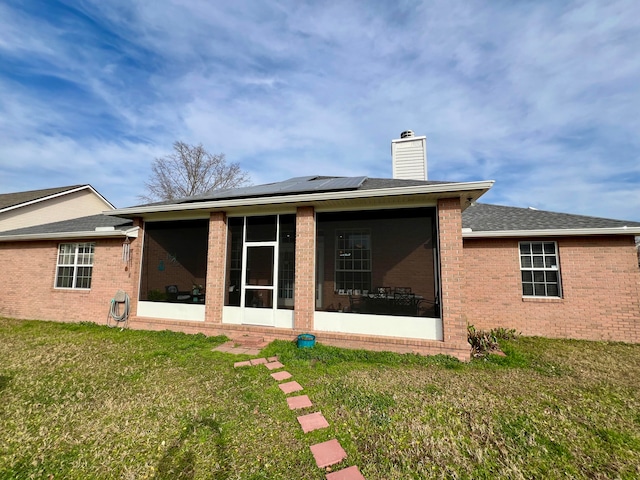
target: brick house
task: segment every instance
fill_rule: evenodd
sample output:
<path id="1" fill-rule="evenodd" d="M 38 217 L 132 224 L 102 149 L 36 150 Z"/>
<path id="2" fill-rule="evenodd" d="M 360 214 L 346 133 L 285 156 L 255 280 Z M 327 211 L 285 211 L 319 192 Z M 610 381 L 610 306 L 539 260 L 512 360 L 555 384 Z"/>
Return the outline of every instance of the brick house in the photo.
<path id="1" fill-rule="evenodd" d="M 321 343 L 370 349 L 429 354 L 446 353 L 468 361 L 470 353 L 466 338 L 467 323 L 483 329 L 502 326 L 533 335 L 640 342 L 640 278 L 633 236 L 640 234 L 640 223 L 603 219 L 476 203 L 494 182 L 436 182 L 427 180 L 425 138 L 408 134 L 392 143 L 394 178 L 307 176 L 271 184 L 218 191 L 182 200 L 114 210 L 99 215 L 0 233 L 0 258 L 3 262 L 4 291 L 0 291 L 0 315 L 66 321 L 89 320 L 104 322 L 115 290 L 123 289 L 131 296 L 131 328 L 166 329 L 236 337 L 247 334 L 292 340 L 300 333 L 313 332 Z"/>

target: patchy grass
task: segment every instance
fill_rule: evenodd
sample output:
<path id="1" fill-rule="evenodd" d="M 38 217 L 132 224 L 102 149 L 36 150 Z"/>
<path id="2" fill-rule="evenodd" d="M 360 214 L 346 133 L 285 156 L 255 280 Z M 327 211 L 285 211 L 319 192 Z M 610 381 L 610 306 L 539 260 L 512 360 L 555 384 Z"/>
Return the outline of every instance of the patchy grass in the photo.
<path id="1" fill-rule="evenodd" d="M 91 324 L 68 324 L 0 319 L 0 479 L 54 478 L 255 479 L 322 479 L 326 473 L 316 467 L 308 445 L 337 437 L 349 455 L 344 465 L 358 465 L 367 479 L 478 478 L 639 478 L 640 472 L 640 345 L 522 338 L 499 342 L 507 357 L 488 355 L 467 365 L 445 356 L 428 357 L 340 349 L 318 345 L 312 349 L 297 349 L 292 342 L 273 342 L 262 353 L 279 357 L 330 423 L 330 428 L 303 434 L 283 395 L 264 367 L 233 369 L 233 362 L 244 358 L 210 351 L 226 339 L 166 332 L 121 331 Z"/>

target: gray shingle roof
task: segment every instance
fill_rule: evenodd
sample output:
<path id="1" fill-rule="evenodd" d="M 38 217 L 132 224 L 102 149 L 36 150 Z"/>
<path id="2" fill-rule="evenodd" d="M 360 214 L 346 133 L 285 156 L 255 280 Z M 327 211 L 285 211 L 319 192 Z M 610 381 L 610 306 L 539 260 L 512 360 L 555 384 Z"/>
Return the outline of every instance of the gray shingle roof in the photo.
<path id="1" fill-rule="evenodd" d="M 34 235 L 41 234 L 64 233 L 89 232 L 95 231 L 96 227 L 115 227 L 116 230 L 126 230 L 132 227 L 132 220 L 120 217 L 99 214 L 46 224 L 25 227 L 4 232 L 0 232 L 0 236 Z"/>
<path id="2" fill-rule="evenodd" d="M 20 192 L 0 194 L 0 210 L 44 198 L 78 188 L 84 185 L 74 185 L 70 186 L 53 188 Z"/>
<path id="3" fill-rule="evenodd" d="M 557 229 L 582 229 L 632 227 L 640 227 L 640 222 L 636 222 L 553 212 L 533 209 L 477 203 L 470 206 L 463 212 L 462 219 L 463 228 L 471 228 L 473 232 L 482 231 L 544 230 Z"/>
<path id="4" fill-rule="evenodd" d="M 367 190 L 425 185 L 446 184 L 454 182 L 386 179 L 382 178 L 353 177 L 315 176 L 306 176 L 304 177 L 294 177 L 284 181 L 267 184 L 244 187 L 216 190 L 203 194 L 174 200 L 153 203 L 147 205 L 162 205 L 179 204 L 220 200 L 235 198 L 249 198 L 318 192 L 356 190 Z"/>
<path id="5" fill-rule="evenodd" d="M 412 186 L 429 185 L 450 184 L 455 182 L 437 181 L 407 180 L 383 178 L 368 178 L 359 189 L 364 190 L 368 190 L 390 188 L 410 187 Z"/>

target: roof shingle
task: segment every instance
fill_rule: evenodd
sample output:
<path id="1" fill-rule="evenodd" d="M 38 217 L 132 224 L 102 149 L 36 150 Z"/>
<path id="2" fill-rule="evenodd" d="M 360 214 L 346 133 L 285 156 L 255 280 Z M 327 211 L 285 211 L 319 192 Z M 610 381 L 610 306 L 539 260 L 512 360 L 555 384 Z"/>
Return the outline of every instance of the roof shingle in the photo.
<path id="1" fill-rule="evenodd" d="M 636 222 L 553 212 L 528 208 L 514 207 L 477 203 L 468 207 L 462 214 L 462 220 L 463 228 L 470 228 L 473 232 L 482 231 L 548 230 L 557 229 L 586 229 L 632 227 L 640 227 L 640 222 Z"/>
<path id="2" fill-rule="evenodd" d="M 7 208 L 12 207 L 44 198 L 78 188 L 84 185 L 75 185 L 70 186 L 36 190 L 19 192 L 0 194 L 0 210 Z"/>

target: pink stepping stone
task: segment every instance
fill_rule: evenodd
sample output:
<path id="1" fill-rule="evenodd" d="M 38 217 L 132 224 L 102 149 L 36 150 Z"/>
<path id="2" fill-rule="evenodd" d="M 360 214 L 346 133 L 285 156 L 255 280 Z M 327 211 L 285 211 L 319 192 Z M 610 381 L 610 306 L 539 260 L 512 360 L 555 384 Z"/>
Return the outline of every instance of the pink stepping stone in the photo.
<path id="1" fill-rule="evenodd" d="M 287 400 L 288 405 L 291 410 L 305 408 L 310 407 L 313 405 L 308 396 L 306 395 L 299 395 L 301 396 L 288 397 Z"/>
<path id="2" fill-rule="evenodd" d="M 276 356 L 272 356 L 274 357 L 269 357 L 267 358 L 268 362 L 273 362 L 278 360 L 278 357 Z"/>
<path id="3" fill-rule="evenodd" d="M 241 361 L 239 362 L 235 362 L 234 364 L 234 368 L 242 367 L 247 366 L 251 366 L 251 365 L 250 361 Z"/>
<path id="4" fill-rule="evenodd" d="M 339 463 L 348 456 L 339 443 L 337 439 L 333 439 L 328 441 L 310 446 L 313 455 L 317 465 L 320 468 L 324 468 Z"/>
<path id="5" fill-rule="evenodd" d="M 267 363 L 264 365 L 268 368 L 266 369 L 272 370 L 282 368 L 285 366 L 283 364 L 277 361 L 275 361 L 273 362 Z"/>
<path id="6" fill-rule="evenodd" d="M 308 432 L 323 428 L 327 428 L 329 424 L 323 415 L 319 412 L 315 412 L 313 413 L 297 417 L 297 421 L 298 420 L 302 428 L 304 433 L 308 433 Z"/>
<path id="7" fill-rule="evenodd" d="M 266 358 L 260 358 L 256 359 L 251 359 L 250 361 L 252 366 L 253 365 L 266 364 L 267 362 Z"/>
<path id="8" fill-rule="evenodd" d="M 289 372 L 285 371 L 279 371 L 281 372 L 276 372 L 271 374 L 271 377 L 278 381 L 284 380 L 292 377 L 292 376 Z"/>
<path id="9" fill-rule="evenodd" d="M 345 469 L 330 473 L 326 475 L 326 480 L 365 480 L 365 478 L 360 472 L 357 466 L 353 466 Z"/>
<path id="10" fill-rule="evenodd" d="M 290 381 L 292 382 L 288 382 L 280 384 L 279 383 L 279 388 L 286 394 L 291 393 L 297 391 L 303 390 L 302 386 L 297 382 L 295 381 Z"/>

